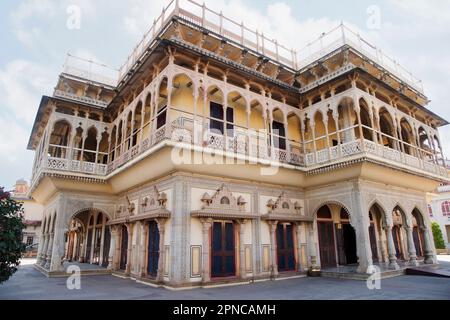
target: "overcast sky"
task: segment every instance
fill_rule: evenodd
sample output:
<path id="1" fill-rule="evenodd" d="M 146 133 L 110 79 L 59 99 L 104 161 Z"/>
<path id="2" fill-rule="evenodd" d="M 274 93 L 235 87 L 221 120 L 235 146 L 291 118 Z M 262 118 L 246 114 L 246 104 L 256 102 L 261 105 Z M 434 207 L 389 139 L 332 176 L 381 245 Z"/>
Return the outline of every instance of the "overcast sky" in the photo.
<path id="1" fill-rule="evenodd" d="M 34 153 L 26 150 L 28 140 L 39 103 L 42 95 L 51 95 L 67 53 L 95 60 L 118 68 L 168 1 L 162 0 L 124 0 L 118 1 L 92 0 L 2 0 L 0 6 L 0 37 L 1 41 L 0 58 L 0 184 L 10 189 L 18 178 L 30 179 Z M 358 1 L 342 0 L 338 1 L 320 0 L 275 1 L 267 0 L 205 0 L 206 5 L 238 21 L 243 21 L 249 26 L 257 29 L 288 47 L 299 49 L 308 41 L 333 28 L 343 21 L 367 36 L 387 53 L 392 56 L 424 82 L 425 92 L 431 101 L 429 108 L 446 119 L 450 120 L 450 109 L 447 105 L 450 100 L 450 0 L 406 0 Z M 67 9 L 78 5 L 81 13 L 80 28 L 67 28 L 67 22 L 71 16 Z M 450 155 L 450 127 L 440 129 L 445 155 Z M 374 23 L 378 16 L 380 24 Z"/>

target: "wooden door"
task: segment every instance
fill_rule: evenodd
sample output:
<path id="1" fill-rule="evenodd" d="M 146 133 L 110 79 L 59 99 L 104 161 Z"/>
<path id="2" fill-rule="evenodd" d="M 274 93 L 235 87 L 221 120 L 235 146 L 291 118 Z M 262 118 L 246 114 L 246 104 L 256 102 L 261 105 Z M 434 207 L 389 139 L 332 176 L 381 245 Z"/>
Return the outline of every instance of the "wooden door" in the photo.
<path id="1" fill-rule="evenodd" d="M 277 246 L 278 266 L 278 270 L 283 272 L 290 271 L 296 271 L 295 258 L 294 246 L 293 233 L 293 226 L 290 224 L 279 224 L 277 227 Z"/>
<path id="2" fill-rule="evenodd" d="M 109 254 L 110 248 L 111 236 L 109 227 L 106 227 L 105 229 L 104 242 L 103 251 L 102 262 L 102 266 L 106 268 L 109 264 Z"/>
<path id="3" fill-rule="evenodd" d="M 120 270 L 126 270 L 127 261 L 128 255 L 128 233 L 127 228 L 126 226 L 122 226 L 121 243 L 121 253 L 120 266 Z"/>
<path id="4" fill-rule="evenodd" d="M 159 251 L 160 243 L 159 230 L 156 222 L 149 223 L 148 242 L 148 260 L 147 271 L 149 276 L 153 277 L 157 277 L 159 258 L 160 253 Z"/>
<path id="5" fill-rule="evenodd" d="M 235 265 L 235 246 L 234 227 L 233 223 L 223 222 L 215 222 L 213 226 L 211 246 L 211 277 L 226 277 L 235 276 L 236 272 Z"/>
<path id="6" fill-rule="evenodd" d="M 317 225 L 318 229 L 319 241 L 320 254 L 321 264 L 322 268 L 333 267 L 337 267 L 336 260 L 336 256 L 334 234 L 334 227 L 333 222 L 318 222 Z"/>
<path id="7" fill-rule="evenodd" d="M 392 234 L 394 242 L 395 249 L 396 251 L 396 255 L 397 259 L 403 259 L 403 255 L 401 243 L 400 231 L 400 227 L 398 226 L 394 226 L 392 230 Z"/>
<path id="8" fill-rule="evenodd" d="M 371 248 L 372 254 L 372 258 L 373 262 L 379 262 L 378 252 L 376 236 L 376 231 L 375 226 L 372 222 L 369 228 L 369 233 Z"/>

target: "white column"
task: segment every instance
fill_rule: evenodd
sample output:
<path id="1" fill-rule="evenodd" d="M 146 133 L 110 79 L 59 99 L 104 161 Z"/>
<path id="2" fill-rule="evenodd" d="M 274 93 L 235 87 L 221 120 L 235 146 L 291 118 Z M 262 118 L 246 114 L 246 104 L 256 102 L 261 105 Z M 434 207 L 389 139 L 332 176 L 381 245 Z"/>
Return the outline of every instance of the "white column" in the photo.
<path id="1" fill-rule="evenodd" d="M 278 274 L 277 253 L 276 232 L 278 224 L 278 221 L 271 221 L 269 222 L 270 230 L 271 250 L 271 276 L 276 277 Z"/>
<path id="2" fill-rule="evenodd" d="M 141 241 L 140 262 L 140 276 L 144 278 L 147 274 L 146 252 L 147 251 L 148 243 L 148 222 L 143 222 L 145 223 L 142 223 Z"/>
<path id="3" fill-rule="evenodd" d="M 164 275 L 165 257 L 165 247 L 164 243 L 165 233 L 165 227 L 166 219 L 158 219 L 157 222 L 159 233 L 159 254 L 158 265 L 157 278 L 157 282 L 163 283 L 164 279 Z"/>
<path id="4" fill-rule="evenodd" d="M 114 268 L 114 254 L 116 250 L 117 232 L 118 234 L 117 228 L 112 226 L 110 226 L 110 232 L 111 236 L 110 247 L 108 258 L 108 270 L 113 270 Z"/>
<path id="5" fill-rule="evenodd" d="M 202 229 L 203 233 L 202 254 L 202 283 L 206 283 L 210 282 L 211 278 L 210 261 L 210 233 L 213 223 L 212 219 L 203 219 L 205 220 L 201 220 L 203 228 Z"/>
<path id="6" fill-rule="evenodd" d="M 240 261 L 239 267 L 240 277 L 241 279 L 245 279 L 247 278 L 245 264 L 245 246 L 244 242 L 245 230 L 246 219 L 238 222 L 239 228 L 239 263 Z"/>
<path id="7" fill-rule="evenodd" d="M 417 259 L 417 255 L 413 237 L 413 228 L 411 227 L 405 227 L 407 235 L 407 239 L 409 256 L 410 260 L 409 259 L 409 264 L 413 266 L 417 266 L 418 264 Z"/>
<path id="8" fill-rule="evenodd" d="M 46 269 L 50 269 L 51 265 L 52 252 L 53 248 L 54 232 L 53 232 L 49 234 L 49 238 L 48 247 L 46 255 L 46 260 L 45 267 Z"/>
<path id="9" fill-rule="evenodd" d="M 103 262 L 104 244 L 105 237 L 106 223 L 106 217 L 107 216 L 103 215 L 102 225 L 101 234 L 101 240 L 99 258 L 99 266 L 102 266 Z"/>
<path id="10" fill-rule="evenodd" d="M 128 235 L 128 239 L 127 256 L 127 260 L 126 269 L 125 273 L 129 275 L 131 272 L 131 268 L 132 260 L 131 262 L 132 255 L 132 251 L 133 233 L 133 226 L 132 224 L 128 224 L 128 229 L 127 227 Z"/>
<path id="11" fill-rule="evenodd" d="M 308 253 L 310 257 L 311 270 L 317 268 L 317 250 L 315 237 L 314 228 L 313 224 L 312 223 L 307 226 L 307 229 L 309 229 L 308 234 L 308 243 L 309 241 L 308 248 Z"/>
<path id="12" fill-rule="evenodd" d="M 424 242 L 424 247 L 425 263 L 427 264 L 431 264 L 435 263 L 435 259 L 433 247 L 432 248 L 430 237 L 430 231 L 428 227 L 422 227 Z"/>
<path id="13" fill-rule="evenodd" d="M 388 246 L 389 262 L 389 267 L 395 270 L 396 270 L 400 269 L 397 263 L 396 251 L 392 234 L 393 226 L 389 225 L 386 227 L 387 237 Z"/>
<path id="14" fill-rule="evenodd" d="M 297 272 L 301 272 L 303 271 L 302 262 L 302 246 L 301 235 L 302 237 L 301 230 L 301 223 L 298 223 L 294 226 L 296 226 L 296 230 L 297 246 Z"/>

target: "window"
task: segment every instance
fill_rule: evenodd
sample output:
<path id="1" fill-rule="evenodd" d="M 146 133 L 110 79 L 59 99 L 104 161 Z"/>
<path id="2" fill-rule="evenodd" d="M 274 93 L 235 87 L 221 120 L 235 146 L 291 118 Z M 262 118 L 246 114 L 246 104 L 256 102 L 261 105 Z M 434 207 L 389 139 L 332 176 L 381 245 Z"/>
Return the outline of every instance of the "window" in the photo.
<path id="1" fill-rule="evenodd" d="M 450 216 L 450 202 L 448 201 L 446 201 L 442 203 L 442 212 L 443 216 Z"/>
<path id="2" fill-rule="evenodd" d="M 230 205 L 230 201 L 229 198 L 225 197 L 224 196 L 221 200 L 221 204 L 224 205 Z"/>
<path id="3" fill-rule="evenodd" d="M 273 137 L 274 147 L 281 150 L 286 150 L 286 138 L 285 140 L 286 134 L 284 124 L 276 121 L 273 121 Z"/>
<path id="4" fill-rule="evenodd" d="M 28 236 L 26 241 L 26 245 L 29 246 L 33 245 L 34 240 L 32 236 Z"/>
<path id="5" fill-rule="evenodd" d="M 165 106 L 159 111 L 159 115 L 157 117 L 157 130 L 164 126 L 165 126 L 167 117 L 167 106 Z"/>
<path id="6" fill-rule="evenodd" d="M 212 102 L 210 104 L 210 118 L 211 116 L 210 125 L 210 130 L 211 130 L 215 133 L 216 133 L 224 134 L 223 115 L 223 106 L 219 104 Z"/>
<path id="7" fill-rule="evenodd" d="M 433 211 L 431 205 L 428 205 L 428 212 L 430 217 L 433 217 Z"/>

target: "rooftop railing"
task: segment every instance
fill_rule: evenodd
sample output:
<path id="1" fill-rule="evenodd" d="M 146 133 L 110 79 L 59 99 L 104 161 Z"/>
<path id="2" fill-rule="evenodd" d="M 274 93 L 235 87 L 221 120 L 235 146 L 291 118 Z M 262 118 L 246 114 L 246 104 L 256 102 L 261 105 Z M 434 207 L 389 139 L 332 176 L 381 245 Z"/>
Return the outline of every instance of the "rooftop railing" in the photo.
<path id="1" fill-rule="evenodd" d="M 91 60 L 85 59 L 68 54 L 65 62 L 63 66 L 63 73 L 87 80 L 89 81 L 96 82 L 107 85 L 113 87 L 117 87 L 118 71 L 104 64 L 99 63 Z"/>
<path id="2" fill-rule="evenodd" d="M 71 55 L 64 67 L 65 72 L 93 81 L 100 82 L 111 86 L 115 86 L 127 77 L 129 72 L 138 61 L 142 58 L 146 51 L 154 42 L 172 18 L 177 17 L 229 39 L 259 54 L 267 57 L 294 70 L 300 70 L 344 45 L 349 45 L 357 50 L 418 91 L 423 93 L 422 82 L 410 72 L 404 68 L 395 60 L 386 55 L 377 47 L 343 24 L 327 33 L 323 33 L 318 39 L 311 42 L 298 52 L 288 48 L 269 38 L 257 30 L 252 30 L 242 22 L 238 22 L 224 16 L 222 12 L 217 12 L 193 0 L 171 0 L 154 22 L 133 50 L 119 70 L 115 70 L 88 60 L 76 59 Z"/>
<path id="3" fill-rule="evenodd" d="M 422 81 L 414 76 L 411 72 L 402 67 L 396 60 L 383 53 L 383 51 L 365 39 L 358 33 L 352 30 L 342 23 L 339 26 L 327 33 L 323 33 L 319 38 L 309 43 L 299 51 L 298 60 L 300 61 L 299 68 L 301 70 L 323 57 L 331 53 L 344 45 L 350 46 L 375 62 L 401 80 L 420 92 L 424 92 Z"/>

